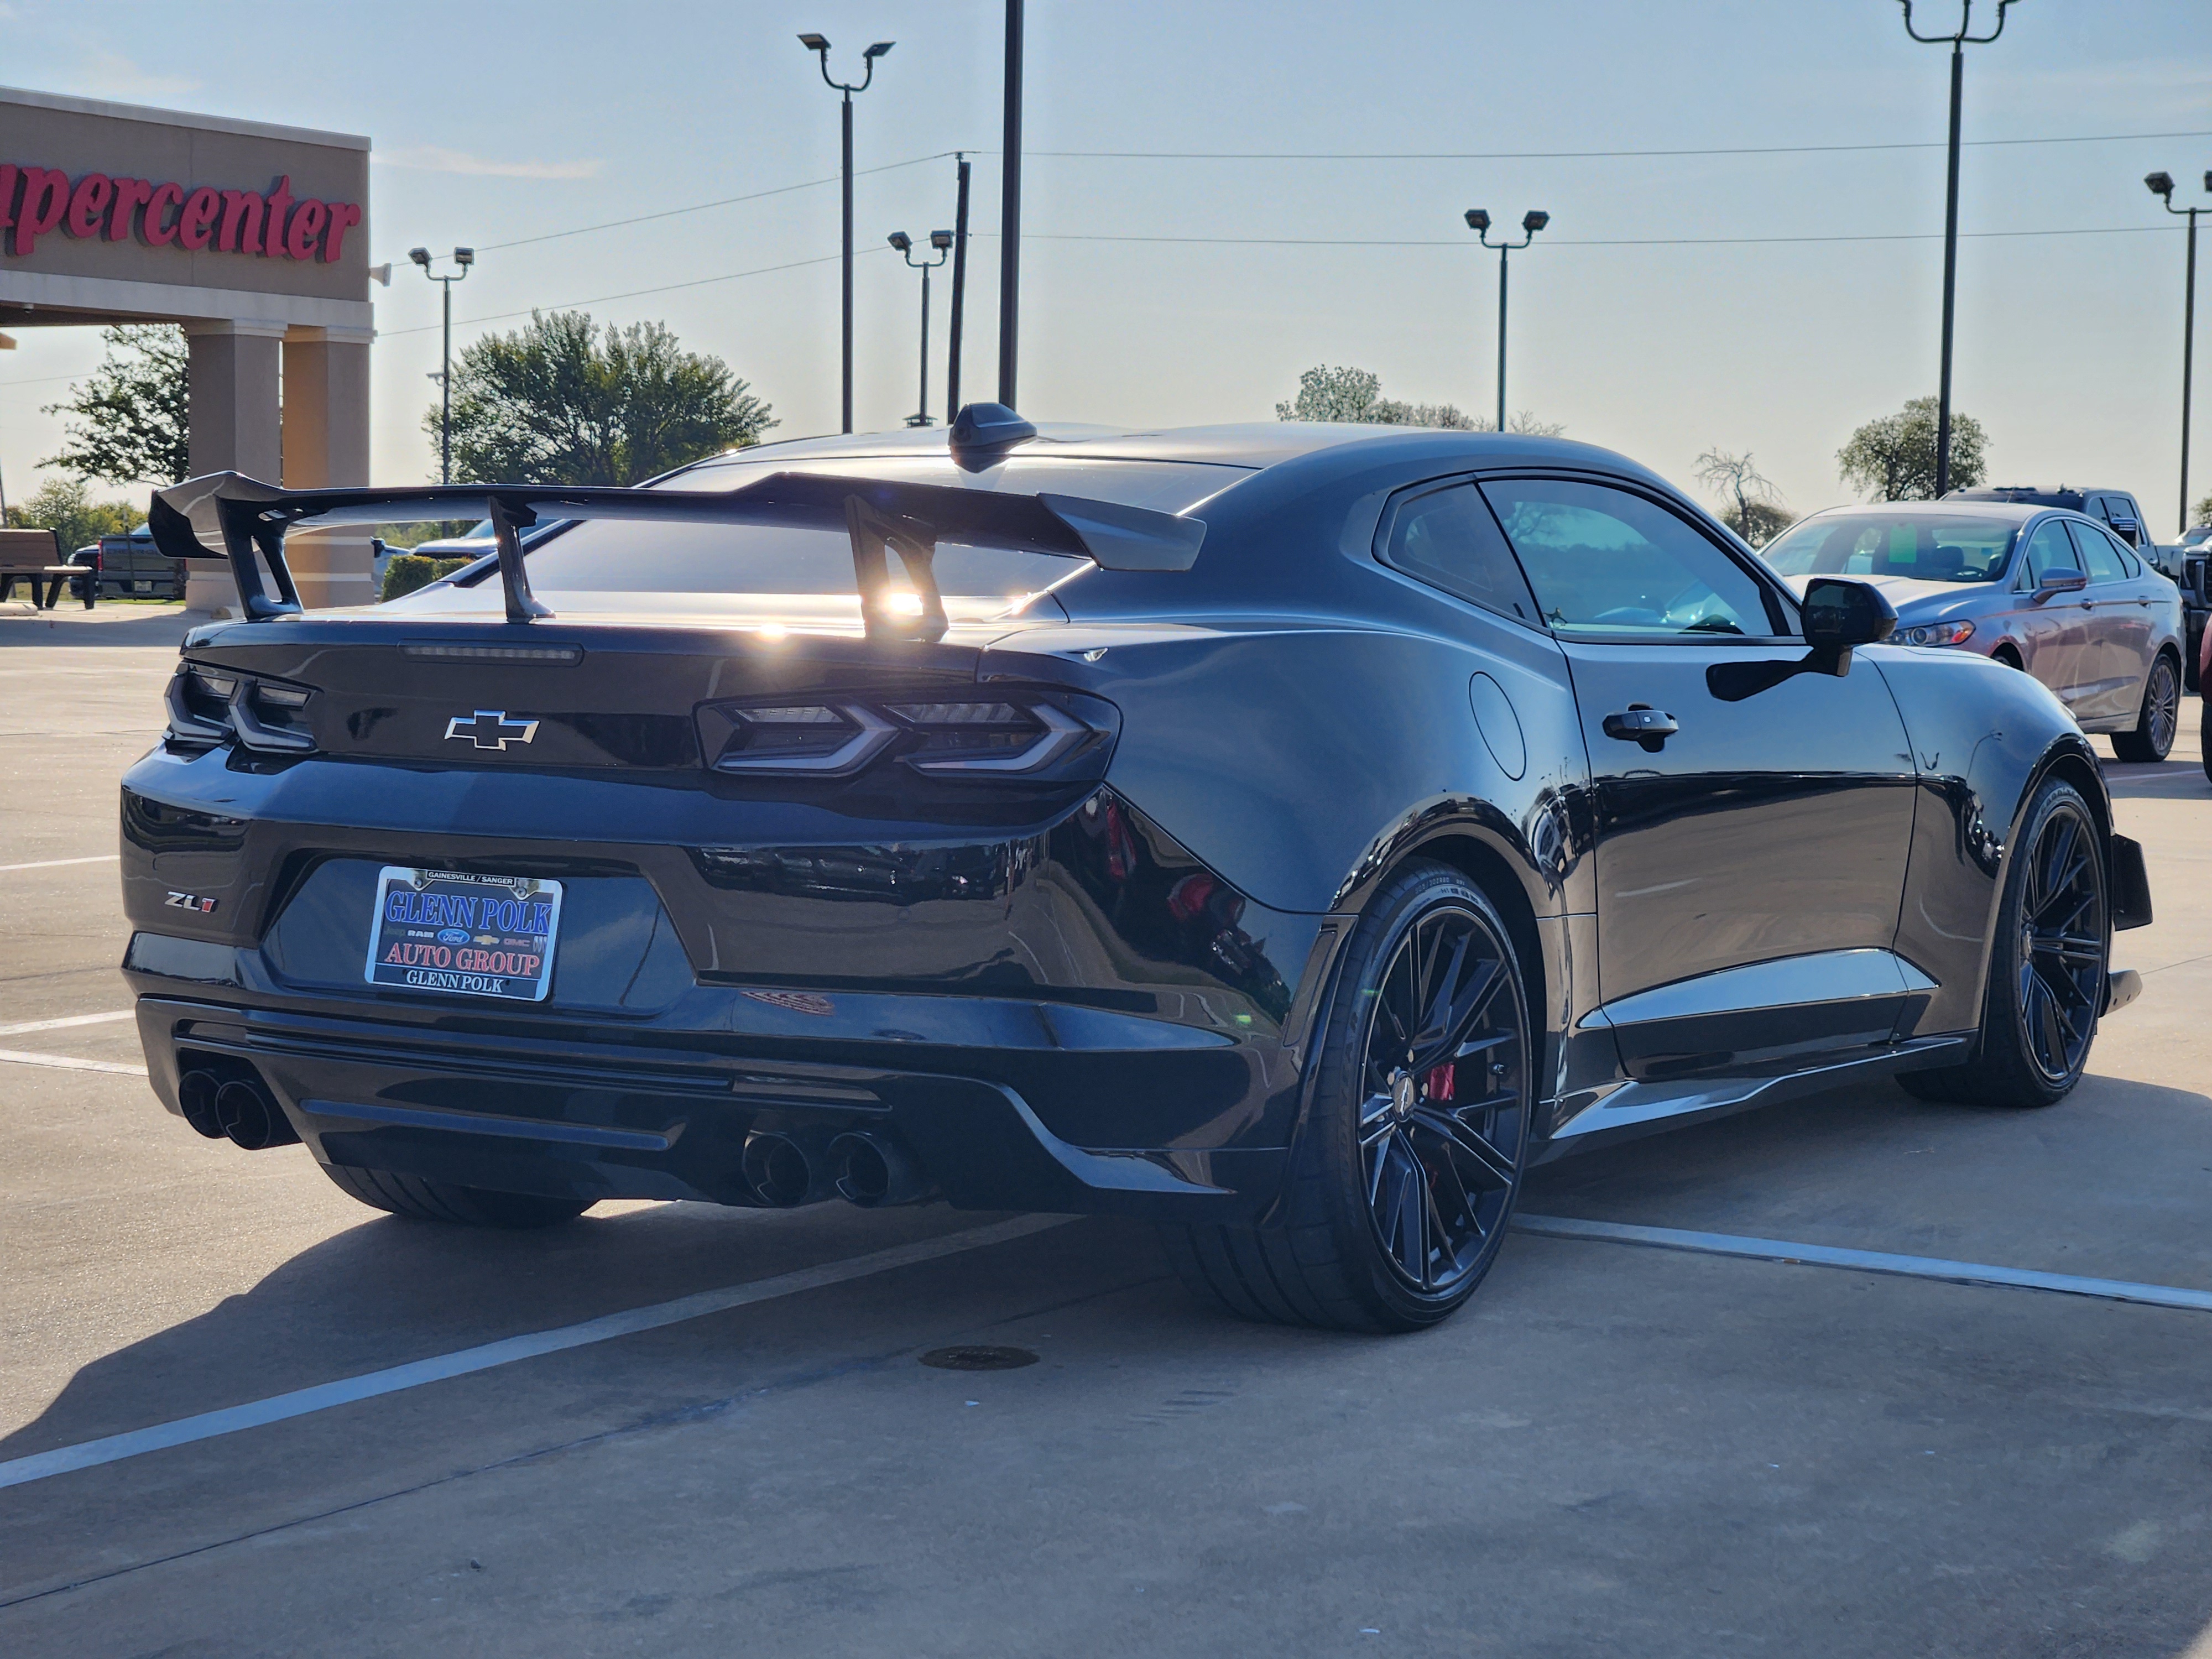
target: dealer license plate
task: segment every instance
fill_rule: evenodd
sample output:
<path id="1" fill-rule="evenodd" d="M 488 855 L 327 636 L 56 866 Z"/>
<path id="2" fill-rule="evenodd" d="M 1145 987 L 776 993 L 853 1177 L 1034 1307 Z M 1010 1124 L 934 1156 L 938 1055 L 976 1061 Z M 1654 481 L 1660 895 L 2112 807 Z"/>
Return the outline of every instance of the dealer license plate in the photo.
<path id="1" fill-rule="evenodd" d="M 544 1000 L 549 990 L 562 890 L 556 881 L 386 866 L 380 871 L 366 977 L 369 983 L 386 987 L 514 1000 Z"/>

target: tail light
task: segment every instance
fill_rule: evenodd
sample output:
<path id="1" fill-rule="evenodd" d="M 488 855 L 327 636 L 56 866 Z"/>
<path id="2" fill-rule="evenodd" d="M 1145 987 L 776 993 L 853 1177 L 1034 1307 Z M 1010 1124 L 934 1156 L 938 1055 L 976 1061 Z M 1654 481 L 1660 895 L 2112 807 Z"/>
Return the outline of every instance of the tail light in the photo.
<path id="1" fill-rule="evenodd" d="M 170 719 L 166 738 L 176 747 L 207 749 L 234 739 L 246 750 L 273 755 L 307 753 L 316 746 L 304 713 L 313 695 L 310 690 L 228 670 L 186 661 L 180 663 L 167 690 Z"/>
<path id="2" fill-rule="evenodd" d="M 1118 727 L 1118 713 L 1101 700 L 1075 694 L 1007 692 L 988 698 L 914 702 L 830 697 L 808 703 L 707 705 L 699 711 L 703 748 L 715 769 L 733 775 L 850 777 L 880 762 L 895 763 L 926 775 L 1060 782 L 1103 777 Z"/>

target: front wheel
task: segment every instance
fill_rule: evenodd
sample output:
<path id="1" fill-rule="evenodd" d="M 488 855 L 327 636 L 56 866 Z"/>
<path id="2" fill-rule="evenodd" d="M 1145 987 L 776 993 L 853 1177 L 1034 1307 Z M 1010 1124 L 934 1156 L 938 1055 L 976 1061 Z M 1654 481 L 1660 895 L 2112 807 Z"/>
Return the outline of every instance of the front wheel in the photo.
<path id="1" fill-rule="evenodd" d="M 1975 1059 L 1961 1066 L 1903 1074 L 1899 1083 L 1920 1098 L 2028 1109 L 2052 1104 L 2071 1091 L 2084 1070 L 2106 993 L 2109 942 L 2106 860 L 2095 820 L 2081 795 L 2069 784 L 2052 778 L 2038 790 L 2008 871 L 1999 910 L 1979 1042 Z"/>
<path id="2" fill-rule="evenodd" d="M 2178 727 L 2180 698 L 2180 675 L 2173 659 L 2162 652 L 2155 660 L 2147 681 L 2136 728 L 2112 735 L 2115 756 L 2124 763 L 2164 762 L 2171 751 Z"/>
<path id="3" fill-rule="evenodd" d="M 1170 1253 L 1187 1282 L 1247 1317 L 1358 1332 L 1412 1331 L 1439 1322 L 1468 1300 L 1495 1259 L 1522 1180 L 1532 1115 L 1535 1045 L 1522 974 L 1510 933 L 1487 896 L 1456 870 L 1425 862 L 1408 866 L 1372 900 L 1347 945 L 1327 1025 L 1316 1047 L 1314 1098 L 1296 1147 L 1279 1220 L 1262 1229 L 1208 1227 L 1164 1230 Z"/>

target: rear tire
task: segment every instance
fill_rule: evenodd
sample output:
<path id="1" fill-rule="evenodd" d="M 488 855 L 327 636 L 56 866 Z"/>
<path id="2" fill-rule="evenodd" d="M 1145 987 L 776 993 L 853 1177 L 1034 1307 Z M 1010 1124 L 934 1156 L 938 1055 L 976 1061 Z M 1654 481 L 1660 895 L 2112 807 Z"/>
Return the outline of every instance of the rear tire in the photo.
<path id="1" fill-rule="evenodd" d="M 2178 727 L 2181 692 L 2179 666 L 2172 656 L 2161 651 L 2148 677 L 2136 727 L 2130 731 L 2113 733 L 2112 739 L 2116 757 L 2124 763 L 2163 763 L 2171 751 Z"/>
<path id="2" fill-rule="evenodd" d="M 1163 1227 L 1168 1255 L 1190 1288 L 1247 1319 L 1366 1333 L 1417 1331 L 1445 1319 L 1469 1298 L 1495 1259 L 1522 1181 L 1532 1113 L 1535 1052 L 1524 980 L 1510 933 L 1489 899 L 1459 871 L 1426 861 L 1408 866 L 1371 900 L 1346 946 L 1328 1020 L 1311 1062 L 1318 1068 L 1310 1110 L 1295 1146 L 1279 1219 L 1266 1227 Z"/>
<path id="3" fill-rule="evenodd" d="M 2071 1091 L 2086 1065 L 2105 995 L 2110 940 L 2106 864 L 2094 817 L 2081 794 L 2063 781 L 2051 779 L 2038 790 L 2008 868 L 2000 906 L 1979 1040 L 1974 1058 L 1960 1066 L 1900 1074 L 1897 1080 L 1909 1093 L 1925 1100 L 2014 1108 L 2048 1107 Z"/>
<path id="4" fill-rule="evenodd" d="M 334 1184 L 360 1202 L 399 1217 L 455 1224 L 509 1230 L 527 1230 L 552 1226 L 574 1218 L 590 1206 L 591 1200 L 555 1198 L 469 1188 L 386 1171 L 326 1164 L 319 1166 Z"/>

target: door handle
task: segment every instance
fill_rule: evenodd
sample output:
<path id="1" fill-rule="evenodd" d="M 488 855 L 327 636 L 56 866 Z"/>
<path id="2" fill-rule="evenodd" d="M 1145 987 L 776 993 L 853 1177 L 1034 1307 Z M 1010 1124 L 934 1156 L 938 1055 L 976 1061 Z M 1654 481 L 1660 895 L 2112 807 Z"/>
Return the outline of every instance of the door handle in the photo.
<path id="1" fill-rule="evenodd" d="M 1672 714 L 1643 704 L 1632 704 L 1628 709 L 1607 714 L 1601 724 L 1606 736 L 1620 740 L 1637 742 L 1646 752 L 1657 753 L 1662 749 L 1667 738 L 1679 732 L 1679 724 Z"/>

